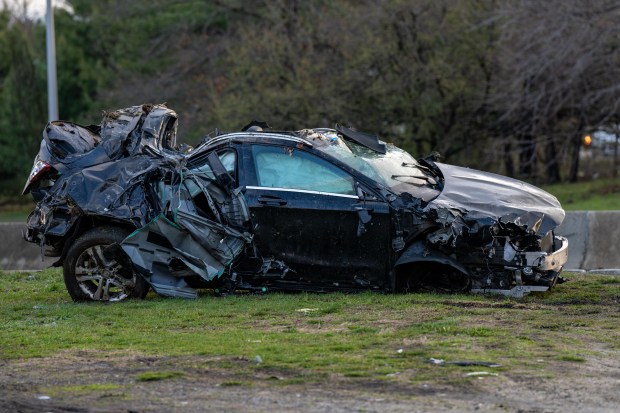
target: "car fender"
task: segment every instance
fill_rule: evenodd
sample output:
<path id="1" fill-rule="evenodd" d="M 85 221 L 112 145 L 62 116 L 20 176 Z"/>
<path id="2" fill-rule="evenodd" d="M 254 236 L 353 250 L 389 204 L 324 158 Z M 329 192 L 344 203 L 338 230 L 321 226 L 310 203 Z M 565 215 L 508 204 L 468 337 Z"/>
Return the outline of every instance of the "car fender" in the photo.
<path id="1" fill-rule="evenodd" d="M 403 266 L 408 264 L 426 262 L 435 263 L 449 266 L 468 276 L 472 275 L 460 262 L 441 252 L 433 249 L 427 248 L 422 240 L 419 240 L 409 245 L 397 260 L 394 266 L 395 270 Z"/>
<path id="2" fill-rule="evenodd" d="M 77 218 L 69 227 L 63 237 L 62 248 L 59 255 L 57 255 L 58 259 L 50 266 L 55 267 L 59 267 L 63 265 L 65 259 L 69 249 L 75 240 L 91 229 L 102 226 L 107 226 L 111 227 L 124 228 L 129 231 L 135 230 L 135 226 L 131 222 L 109 218 L 105 219 L 92 215 L 84 215 Z"/>

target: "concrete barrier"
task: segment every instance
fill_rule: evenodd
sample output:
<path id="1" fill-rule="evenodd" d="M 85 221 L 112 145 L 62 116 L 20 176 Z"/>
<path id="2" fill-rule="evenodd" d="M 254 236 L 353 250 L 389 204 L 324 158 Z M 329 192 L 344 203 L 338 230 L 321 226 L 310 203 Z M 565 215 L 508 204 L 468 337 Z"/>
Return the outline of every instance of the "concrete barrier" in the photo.
<path id="1" fill-rule="evenodd" d="M 620 268 L 620 253 L 618 253 L 618 247 L 620 240 L 620 211 L 576 211 L 566 213 L 566 218 L 556 231 L 556 234 L 565 236 L 568 240 L 568 261 L 564 269 L 582 269 L 590 271 L 605 268 Z"/>
<path id="2" fill-rule="evenodd" d="M 567 269 L 583 269 L 587 270 L 606 269 L 620 269 L 620 252 L 617 247 L 620 243 L 620 211 L 576 211 L 567 213 L 566 219 L 556 231 L 558 235 L 566 236 L 569 240 L 569 259 L 565 267 Z"/>
<path id="3" fill-rule="evenodd" d="M 569 243 L 568 260 L 564 268 L 577 269 L 585 269 L 583 265 L 588 248 L 589 236 L 588 218 L 587 217 L 590 212 L 586 211 L 578 211 L 574 212 L 568 212 L 564 221 L 555 231 L 556 235 L 561 235 L 569 239 Z"/>
<path id="4" fill-rule="evenodd" d="M 566 218 L 562 225 L 556 230 L 556 234 L 566 236 L 569 240 L 569 257 L 564 269 L 583 269 L 587 270 L 608 269 L 620 269 L 620 252 L 617 248 L 620 244 L 620 211 L 576 211 L 566 213 Z M 21 233 L 26 223 L 0 223 L 0 269 L 7 270 L 34 270 L 48 268 L 56 259 L 47 257 L 42 261 L 39 247 L 23 240 Z"/>
<path id="5" fill-rule="evenodd" d="M 27 242 L 22 238 L 22 232 L 25 228 L 25 223 L 0 223 L 0 270 L 37 270 L 49 267 L 57 259 L 48 257 L 42 259 L 40 247 L 35 244 Z"/>

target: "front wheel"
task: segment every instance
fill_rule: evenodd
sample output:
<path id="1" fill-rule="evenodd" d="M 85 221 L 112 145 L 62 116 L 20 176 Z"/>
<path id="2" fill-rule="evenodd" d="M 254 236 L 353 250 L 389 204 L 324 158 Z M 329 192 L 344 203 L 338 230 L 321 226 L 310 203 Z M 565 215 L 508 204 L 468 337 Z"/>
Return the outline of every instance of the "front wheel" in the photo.
<path id="1" fill-rule="evenodd" d="M 120 301 L 129 298 L 144 298 L 148 292 L 149 284 L 127 264 L 117 257 L 112 249 L 107 248 L 113 244 L 118 244 L 128 236 L 130 232 L 117 227 L 99 227 L 91 230 L 80 236 L 69 249 L 64 262 L 64 281 L 71 298 L 75 301 Z"/>

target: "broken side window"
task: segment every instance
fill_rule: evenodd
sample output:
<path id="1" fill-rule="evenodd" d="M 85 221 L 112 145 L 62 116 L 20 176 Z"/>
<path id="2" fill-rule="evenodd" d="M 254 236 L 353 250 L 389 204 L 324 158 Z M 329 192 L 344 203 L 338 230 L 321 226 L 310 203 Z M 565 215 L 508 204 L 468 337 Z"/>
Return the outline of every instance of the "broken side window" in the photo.
<path id="1" fill-rule="evenodd" d="M 209 165 L 207 160 L 209 154 L 202 154 L 198 157 L 189 161 L 188 166 L 192 173 L 202 174 L 212 180 L 215 180 L 215 173 Z M 237 159 L 236 151 L 231 148 L 216 152 L 218 157 L 225 169 L 236 182 L 236 157 Z"/>
<path id="2" fill-rule="evenodd" d="M 218 152 L 218 156 L 223 165 L 228 173 L 234 178 L 236 177 L 236 152 L 231 149 Z"/>

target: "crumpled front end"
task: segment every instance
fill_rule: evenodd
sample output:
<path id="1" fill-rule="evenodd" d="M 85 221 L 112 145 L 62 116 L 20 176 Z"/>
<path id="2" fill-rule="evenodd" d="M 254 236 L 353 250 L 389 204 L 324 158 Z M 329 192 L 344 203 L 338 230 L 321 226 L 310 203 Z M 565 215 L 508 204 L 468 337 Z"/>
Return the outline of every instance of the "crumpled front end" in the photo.
<path id="1" fill-rule="evenodd" d="M 520 297 L 532 291 L 545 291 L 554 286 L 559 279 L 559 275 L 568 257 L 568 241 L 564 237 L 555 236 L 553 230 L 549 230 L 544 236 L 529 232 L 511 222 L 505 224 L 501 219 L 488 226 L 477 224 L 461 227 L 458 219 L 450 225 L 456 226 L 462 235 L 451 239 L 449 243 L 443 243 L 431 233 L 428 238 L 435 241 L 434 247 L 444 251 L 453 249 L 455 258 L 469 271 L 471 292 L 488 292 Z"/>
<path id="2" fill-rule="evenodd" d="M 433 262 L 439 265 L 432 268 L 448 268 L 461 274 L 453 289 L 461 291 L 466 289 L 474 292 L 488 292 L 520 297 L 532 291 L 545 291 L 552 287 L 560 280 L 559 275 L 568 257 L 568 241 L 564 237 L 555 236 L 553 230 L 564 220 L 564 212 L 556 198 L 534 186 L 509 178 L 464 168 L 436 163 L 443 176 L 443 190 L 437 198 L 423 206 L 401 195 L 399 213 L 401 223 L 409 223 L 404 232 L 422 234 L 423 241 L 416 248 L 405 252 L 395 265 Z M 423 281 L 433 283 L 435 276 L 430 271 Z"/>

